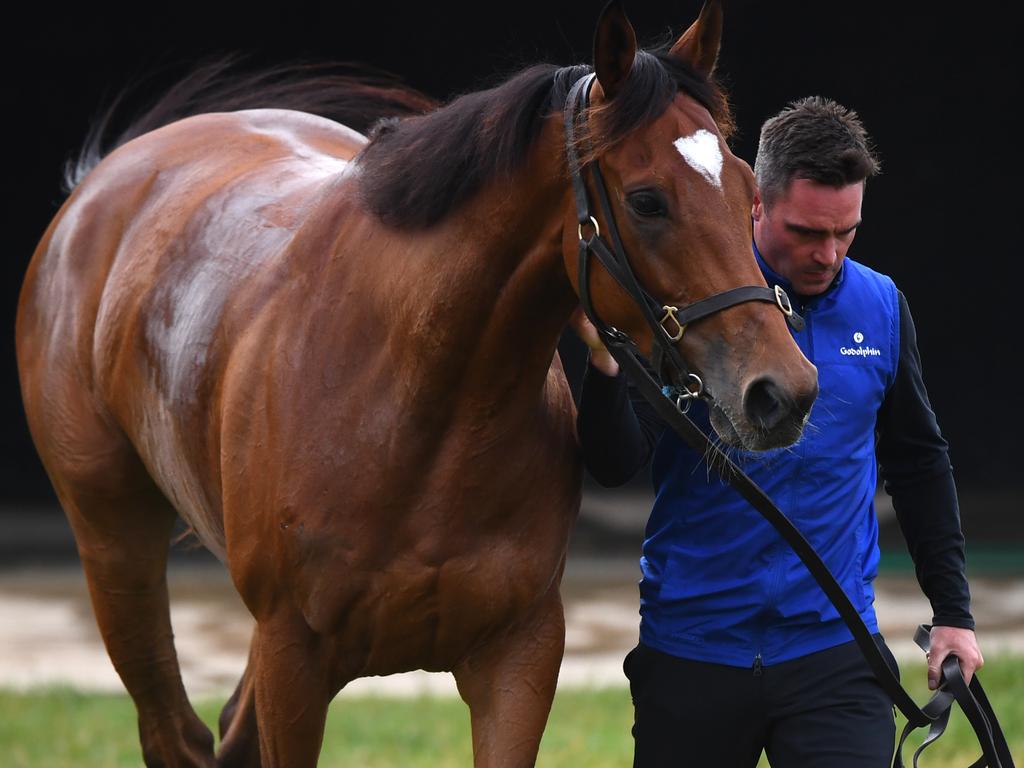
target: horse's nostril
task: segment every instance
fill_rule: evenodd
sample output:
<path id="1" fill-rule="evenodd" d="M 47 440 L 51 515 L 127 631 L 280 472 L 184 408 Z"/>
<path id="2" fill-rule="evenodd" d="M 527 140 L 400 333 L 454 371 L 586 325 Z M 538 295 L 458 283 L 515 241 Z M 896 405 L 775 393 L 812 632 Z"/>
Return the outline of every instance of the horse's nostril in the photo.
<path id="1" fill-rule="evenodd" d="M 806 417 L 810 411 L 818 395 L 818 387 L 815 381 L 813 387 L 797 396 L 795 402 L 795 414 L 802 418 Z"/>
<path id="2" fill-rule="evenodd" d="M 766 377 L 755 380 L 748 388 L 744 400 L 744 409 L 747 417 L 754 426 L 764 431 L 771 431 L 793 411 L 793 402 L 777 384 L 771 378 Z"/>

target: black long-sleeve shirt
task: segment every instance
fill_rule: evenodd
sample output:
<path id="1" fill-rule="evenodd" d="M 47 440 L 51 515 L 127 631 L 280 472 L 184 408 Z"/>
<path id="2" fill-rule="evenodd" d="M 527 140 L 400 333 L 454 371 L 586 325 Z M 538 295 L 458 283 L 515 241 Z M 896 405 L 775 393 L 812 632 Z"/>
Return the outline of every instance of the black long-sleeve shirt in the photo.
<path id="1" fill-rule="evenodd" d="M 886 394 L 876 420 L 876 452 L 885 489 L 890 496 L 920 584 L 933 609 L 932 624 L 974 629 L 969 590 L 965 572 L 965 556 L 956 489 L 948 454 L 948 444 L 942 436 L 925 389 L 913 320 L 903 293 L 899 292 L 900 328 L 899 361 L 894 382 Z M 585 467 L 598 483 L 610 488 L 625 483 L 647 463 L 666 425 L 647 402 L 628 384 L 624 375 L 608 377 L 588 364 L 581 390 L 577 425 Z"/>

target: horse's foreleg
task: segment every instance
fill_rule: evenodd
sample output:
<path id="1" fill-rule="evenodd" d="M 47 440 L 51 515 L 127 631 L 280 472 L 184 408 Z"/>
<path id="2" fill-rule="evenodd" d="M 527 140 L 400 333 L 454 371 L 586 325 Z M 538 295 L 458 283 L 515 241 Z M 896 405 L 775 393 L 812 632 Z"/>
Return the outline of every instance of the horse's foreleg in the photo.
<path id="1" fill-rule="evenodd" d="M 255 636 L 251 643 L 248 663 L 244 673 L 233 694 L 223 708 L 219 720 L 221 744 L 217 754 L 217 765 L 221 768 L 259 768 L 261 764 L 255 704 Z"/>
<path id="2" fill-rule="evenodd" d="M 73 527 L 97 622 L 110 658 L 135 703 L 144 762 L 149 766 L 214 766 L 213 737 L 187 700 L 173 643 L 166 578 L 166 561 L 175 513 L 155 488 L 129 494 L 124 491 L 110 492 L 65 488 L 60 497 Z"/>
<path id="3" fill-rule="evenodd" d="M 331 683 L 332 675 L 323 640 L 312 631 L 300 616 L 289 615 L 258 621 L 250 657 L 260 756 L 263 768 L 316 766 L 320 751 L 328 707 L 337 689 Z"/>
<path id="4" fill-rule="evenodd" d="M 454 671 L 460 694 L 470 708 L 475 767 L 500 766 L 506 768 L 533 766 L 554 695 L 563 652 L 565 631 L 563 610 L 557 587 L 551 593 L 535 614 L 499 639 L 475 652 Z"/>

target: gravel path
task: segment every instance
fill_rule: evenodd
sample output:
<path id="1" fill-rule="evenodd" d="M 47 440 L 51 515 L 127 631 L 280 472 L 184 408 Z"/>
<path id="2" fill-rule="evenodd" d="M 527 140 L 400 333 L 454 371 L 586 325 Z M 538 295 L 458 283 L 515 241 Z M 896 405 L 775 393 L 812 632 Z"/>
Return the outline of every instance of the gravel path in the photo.
<path id="1" fill-rule="evenodd" d="M 81 570 L 75 565 L 50 568 L 27 568 L 0 572 L 0 687 L 23 689 L 43 685 L 64 684 L 91 691 L 123 691 L 122 685 L 110 663 L 97 632 Z M 628 559 L 570 559 L 563 585 L 567 628 L 566 650 L 559 686 L 625 686 L 620 661 L 637 640 L 637 565 Z M 244 667 L 252 622 L 220 566 L 175 565 L 171 567 L 172 618 L 183 675 L 189 695 L 222 697 L 230 693 Z M 1002 652 L 1024 653 L 1024 579 L 973 579 L 974 611 L 979 624 L 983 650 L 990 656 Z M 921 654 L 911 640 L 915 625 L 930 618 L 929 608 L 912 577 L 886 576 L 877 580 L 877 608 L 886 638 L 899 660 L 920 660 Z M 451 675 L 416 672 L 354 681 L 341 695 L 457 695 Z"/>

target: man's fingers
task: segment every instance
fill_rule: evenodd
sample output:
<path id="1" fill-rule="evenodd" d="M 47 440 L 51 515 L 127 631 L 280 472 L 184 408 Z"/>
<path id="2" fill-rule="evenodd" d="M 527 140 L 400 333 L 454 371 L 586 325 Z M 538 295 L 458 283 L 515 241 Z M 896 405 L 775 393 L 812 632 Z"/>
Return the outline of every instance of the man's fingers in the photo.
<path id="1" fill-rule="evenodd" d="M 577 335 L 590 349 L 590 364 L 608 376 L 617 376 L 619 372 L 619 366 L 602 341 L 596 328 L 583 311 L 582 306 L 578 306 L 569 318 L 569 324 Z"/>
<path id="2" fill-rule="evenodd" d="M 583 311 L 581 306 L 577 308 L 570 317 L 569 323 L 578 336 L 592 349 L 602 349 L 603 345 L 600 340 L 597 330 Z"/>
<path id="3" fill-rule="evenodd" d="M 980 654 L 975 655 L 973 654 L 969 655 L 965 653 L 964 656 L 959 657 L 962 673 L 966 683 L 969 684 L 975 672 L 983 667 L 984 661 Z"/>
<path id="4" fill-rule="evenodd" d="M 938 687 L 943 662 L 948 655 L 955 654 L 960 664 L 962 674 L 966 682 L 970 682 L 975 671 L 983 665 L 984 661 L 973 630 L 944 626 L 934 626 L 931 630 L 931 645 L 928 657 L 928 674 L 929 688 L 933 690 Z"/>
<path id="5" fill-rule="evenodd" d="M 951 650 L 945 650 L 941 652 L 932 652 L 928 654 L 928 684 L 930 691 L 938 688 L 941 677 L 941 668 L 944 661 L 950 654 Z M 983 667 L 984 661 L 980 654 L 976 655 L 966 652 L 962 655 L 952 652 L 956 655 L 965 683 L 969 684 L 975 672 Z"/>
<path id="6" fill-rule="evenodd" d="M 941 674 L 941 665 L 947 654 L 946 652 L 940 653 L 930 652 L 928 655 L 928 667 L 927 672 L 928 686 L 930 690 L 935 690 L 938 688 Z"/>

